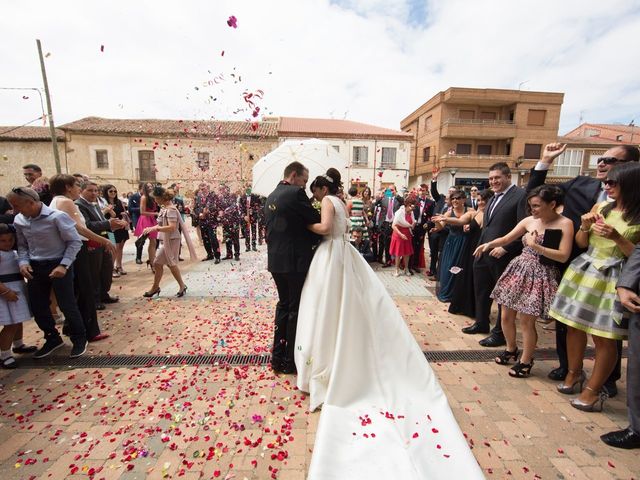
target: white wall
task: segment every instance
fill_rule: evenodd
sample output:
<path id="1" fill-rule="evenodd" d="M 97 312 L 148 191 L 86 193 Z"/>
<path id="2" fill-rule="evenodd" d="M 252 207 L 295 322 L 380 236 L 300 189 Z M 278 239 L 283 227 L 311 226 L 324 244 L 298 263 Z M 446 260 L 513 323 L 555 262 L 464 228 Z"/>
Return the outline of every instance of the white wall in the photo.
<path id="1" fill-rule="evenodd" d="M 382 183 L 394 183 L 398 189 L 407 188 L 409 184 L 410 147 L 411 141 L 356 139 L 330 138 L 320 138 L 338 149 L 339 154 L 343 157 L 349 166 L 346 176 L 343 180 L 346 191 L 351 182 L 366 182 L 373 190 L 377 190 Z M 382 148 L 396 148 L 396 164 L 394 169 L 381 169 Z M 353 166 L 354 156 L 354 147 L 367 147 L 368 151 L 367 166 Z M 300 137 L 281 137 L 279 141 L 292 140 L 304 140 Z"/>

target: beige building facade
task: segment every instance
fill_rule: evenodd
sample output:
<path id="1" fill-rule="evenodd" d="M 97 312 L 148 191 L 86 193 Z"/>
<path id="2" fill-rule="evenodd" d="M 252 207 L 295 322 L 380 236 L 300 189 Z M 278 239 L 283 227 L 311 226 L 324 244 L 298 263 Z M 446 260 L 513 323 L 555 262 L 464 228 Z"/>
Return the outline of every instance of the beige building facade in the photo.
<path id="1" fill-rule="evenodd" d="M 486 179 L 489 166 L 497 162 L 506 162 L 513 169 L 518 184 L 527 181 L 528 171 L 540 158 L 544 145 L 556 140 L 564 93 L 492 89 L 458 88 L 453 87 L 437 94 L 401 121 L 401 129 L 414 137 L 410 160 L 410 186 L 430 181 L 434 170 L 440 170 L 439 181 L 443 189 L 453 185 L 465 188 L 475 185 L 482 187 L 487 186 Z"/>
<path id="2" fill-rule="evenodd" d="M 12 187 L 28 185 L 22 173 L 22 166 L 28 164 L 36 164 L 41 167 L 44 177 L 52 176 L 56 171 L 49 127 L 6 127 L 0 126 L 0 195 L 5 196 Z M 65 155 L 65 139 L 63 130 L 57 130 L 57 144 L 62 170 L 66 167 L 67 159 Z"/>
<path id="3" fill-rule="evenodd" d="M 201 181 L 206 181 L 215 186 L 225 182 L 235 192 L 251 182 L 251 170 L 256 161 L 277 146 L 277 123 L 260 122 L 255 131 L 248 122 L 202 122 L 163 120 L 125 120 L 90 117 L 63 125 L 57 130 L 62 173 L 84 173 L 101 184 L 113 183 L 120 193 L 135 191 L 139 182 L 146 181 L 165 184 L 178 183 L 184 195 L 194 190 Z M 30 127 L 21 127 L 8 134 L 0 135 L 0 160 L 2 167 L 0 178 L 0 190 L 4 192 L 14 186 L 24 184 L 21 166 L 27 163 L 35 163 L 41 166 L 45 176 L 49 177 L 56 172 L 47 128 L 24 130 Z"/>

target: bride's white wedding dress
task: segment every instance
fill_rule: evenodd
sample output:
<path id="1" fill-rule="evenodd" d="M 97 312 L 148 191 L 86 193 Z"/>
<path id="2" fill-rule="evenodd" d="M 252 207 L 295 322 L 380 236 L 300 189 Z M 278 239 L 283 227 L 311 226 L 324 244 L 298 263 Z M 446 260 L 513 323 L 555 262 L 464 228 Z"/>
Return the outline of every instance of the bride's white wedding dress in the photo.
<path id="1" fill-rule="evenodd" d="M 308 478 L 312 480 L 361 480 L 475 479 L 484 477 L 453 415 L 437 379 L 392 299 L 374 272 L 347 239 L 349 221 L 342 201 L 330 196 L 336 212 L 331 233 L 323 239 L 315 254 L 302 292 L 296 338 L 295 362 L 298 370 L 297 387 L 310 395 L 310 410 L 322 407 Z"/>

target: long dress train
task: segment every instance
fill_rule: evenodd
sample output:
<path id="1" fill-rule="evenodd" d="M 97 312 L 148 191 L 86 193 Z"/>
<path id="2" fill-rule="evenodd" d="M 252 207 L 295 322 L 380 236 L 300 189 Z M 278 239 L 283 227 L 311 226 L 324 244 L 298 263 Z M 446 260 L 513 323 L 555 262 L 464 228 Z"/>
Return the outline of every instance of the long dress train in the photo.
<path id="1" fill-rule="evenodd" d="M 295 359 L 298 372 L 297 387 L 310 394 L 310 410 L 322 407 L 308 479 L 313 480 L 343 479 L 362 480 L 399 478 L 405 480 L 458 478 L 475 479 L 484 477 L 463 436 L 436 377 L 386 289 L 368 264 L 347 241 L 348 221 L 345 208 L 337 198 L 330 197 L 336 211 L 332 231 L 317 248 L 302 293 L 296 339 Z"/>

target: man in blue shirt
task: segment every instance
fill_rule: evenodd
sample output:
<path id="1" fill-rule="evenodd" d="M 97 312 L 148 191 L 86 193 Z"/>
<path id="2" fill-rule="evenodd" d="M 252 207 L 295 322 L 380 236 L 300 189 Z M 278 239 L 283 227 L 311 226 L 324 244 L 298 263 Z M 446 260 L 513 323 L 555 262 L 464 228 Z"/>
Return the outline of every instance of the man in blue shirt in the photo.
<path id="1" fill-rule="evenodd" d="M 60 308 L 68 322 L 71 332 L 70 337 L 73 345 L 70 357 L 75 359 L 86 352 L 87 343 L 85 327 L 75 299 L 73 285 L 73 262 L 82 245 L 81 239 L 77 231 L 75 222 L 64 212 L 52 209 L 42 203 L 36 191 L 26 187 L 16 187 L 7 195 L 7 199 L 17 214 L 14 221 L 17 237 L 20 272 L 27 280 L 30 306 L 36 322 L 44 333 L 45 344 L 34 354 L 34 358 L 43 358 L 64 345 L 50 310 L 50 293 L 53 288 Z"/>

